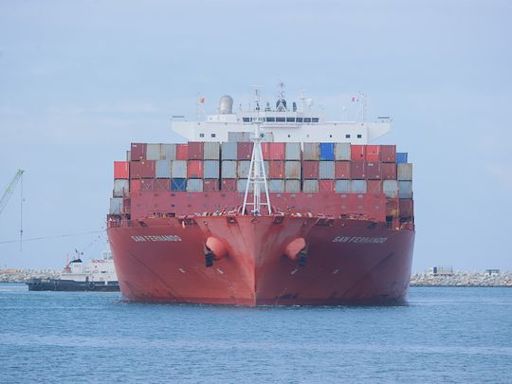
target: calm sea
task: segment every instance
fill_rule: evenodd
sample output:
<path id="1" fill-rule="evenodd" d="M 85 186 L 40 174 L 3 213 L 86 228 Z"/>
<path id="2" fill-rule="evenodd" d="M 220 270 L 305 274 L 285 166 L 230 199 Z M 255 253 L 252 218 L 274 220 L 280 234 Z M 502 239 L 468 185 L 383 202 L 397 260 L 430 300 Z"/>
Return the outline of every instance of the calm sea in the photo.
<path id="1" fill-rule="evenodd" d="M 24 285 L 0 284 L 0 383 L 104 383 L 111 382 L 134 383 L 259 383 L 263 382 L 286 383 L 512 383 L 512 289 L 492 288 L 411 288 L 408 305 L 392 307 L 327 307 L 259 308 L 255 309 L 190 305 L 157 305 L 125 303 L 118 293 L 86 293 L 28 292 Z"/>

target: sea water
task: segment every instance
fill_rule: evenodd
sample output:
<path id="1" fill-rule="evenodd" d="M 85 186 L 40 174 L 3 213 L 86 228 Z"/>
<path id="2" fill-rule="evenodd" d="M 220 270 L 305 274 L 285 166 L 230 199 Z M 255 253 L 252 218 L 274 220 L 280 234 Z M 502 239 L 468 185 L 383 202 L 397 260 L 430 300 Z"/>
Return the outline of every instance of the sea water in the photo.
<path id="1" fill-rule="evenodd" d="M 385 307 L 273 307 L 249 308 L 187 305 L 126 303 L 118 293 L 70 292 L 29 292 L 23 284 L 0 284 L 0 383 L 104 383 L 108 382 L 135 383 L 445 383 L 512 383 L 512 288 L 410 288 L 408 305 Z"/>

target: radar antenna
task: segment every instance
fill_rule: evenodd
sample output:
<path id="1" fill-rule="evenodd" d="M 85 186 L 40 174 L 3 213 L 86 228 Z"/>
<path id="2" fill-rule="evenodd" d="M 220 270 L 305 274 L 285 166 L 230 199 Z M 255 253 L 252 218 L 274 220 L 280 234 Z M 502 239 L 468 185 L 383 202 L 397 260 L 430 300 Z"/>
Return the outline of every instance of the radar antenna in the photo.
<path id="1" fill-rule="evenodd" d="M 253 148 L 250 165 L 249 173 L 246 186 L 242 210 L 242 214 L 245 215 L 247 206 L 252 206 L 251 214 L 257 216 L 262 214 L 262 206 L 266 206 L 269 216 L 271 213 L 271 208 L 266 175 L 264 163 L 261 146 L 262 136 L 261 138 L 260 127 L 262 121 L 260 117 L 260 110 L 256 109 L 256 118 L 253 118 L 252 122 L 254 126 Z M 260 96 L 259 91 L 256 87 L 255 92 L 255 99 L 256 105 L 260 105 Z M 253 190 L 253 202 L 248 202 L 249 191 L 252 184 Z M 261 202 L 261 190 L 262 186 L 265 193 L 265 202 Z"/>

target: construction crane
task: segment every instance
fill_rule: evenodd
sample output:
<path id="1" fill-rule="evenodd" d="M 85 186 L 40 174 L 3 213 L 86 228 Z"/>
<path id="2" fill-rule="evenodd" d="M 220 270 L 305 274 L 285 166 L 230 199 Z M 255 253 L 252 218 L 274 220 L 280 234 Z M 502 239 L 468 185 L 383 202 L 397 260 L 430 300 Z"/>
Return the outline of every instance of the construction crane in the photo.
<path id="1" fill-rule="evenodd" d="M 6 206 L 16 187 L 19 182 L 21 186 L 20 191 L 21 200 L 20 213 L 21 217 L 20 232 L 20 250 L 22 246 L 23 230 L 23 188 L 22 177 L 25 170 L 19 169 L 5 190 L 0 200 L 0 215 Z"/>

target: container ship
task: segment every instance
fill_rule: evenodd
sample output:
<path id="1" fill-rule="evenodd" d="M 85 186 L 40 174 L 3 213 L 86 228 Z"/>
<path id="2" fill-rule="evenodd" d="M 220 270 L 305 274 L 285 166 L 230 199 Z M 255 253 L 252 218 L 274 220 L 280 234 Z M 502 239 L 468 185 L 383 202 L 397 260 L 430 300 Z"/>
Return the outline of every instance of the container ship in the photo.
<path id="1" fill-rule="evenodd" d="M 250 107 L 234 112 L 231 96 L 221 96 L 217 113 L 195 121 L 173 118 L 172 130 L 185 138 L 184 143 L 132 143 L 125 160 L 114 162 L 114 185 L 107 222 L 107 230 L 122 295 L 130 301 L 196 303 L 248 306 L 269 305 L 365 305 L 402 303 L 405 299 L 410 277 L 415 233 L 413 208 L 412 167 L 406 152 L 397 152 L 395 145 L 369 145 L 391 129 L 390 118 L 380 118 L 375 121 L 329 121 L 313 111 L 307 103 L 288 103 L 282 92 L 275 103 L 263 103 L 258 95 Z"/>

